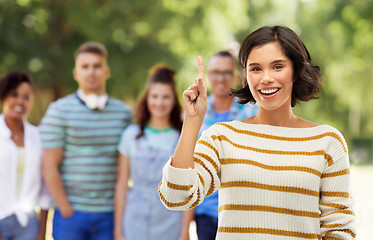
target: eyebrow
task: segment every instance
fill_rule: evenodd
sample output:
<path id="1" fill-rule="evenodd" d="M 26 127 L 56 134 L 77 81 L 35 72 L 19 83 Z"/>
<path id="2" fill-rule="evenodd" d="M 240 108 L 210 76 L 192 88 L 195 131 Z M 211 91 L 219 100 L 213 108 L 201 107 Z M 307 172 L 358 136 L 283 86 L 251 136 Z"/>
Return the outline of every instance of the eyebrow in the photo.
<path id="1" fill-rule="evenodd" d="M 271 62 L 271 64 L 282 63 L 288 62 L 286 60 L 280 59 L 278 60 L 274 60 L 276 61 Z M 251 63 L 247 66 L 257 66 L 261 64 L 258 63 Z"/>

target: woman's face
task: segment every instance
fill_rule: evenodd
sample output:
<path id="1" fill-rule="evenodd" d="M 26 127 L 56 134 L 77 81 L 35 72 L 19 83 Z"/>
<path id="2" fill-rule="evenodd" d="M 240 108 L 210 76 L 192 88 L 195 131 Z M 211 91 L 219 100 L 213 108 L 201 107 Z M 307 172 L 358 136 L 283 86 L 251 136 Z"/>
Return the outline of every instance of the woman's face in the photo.
<path id="1" fill-rule="evenodd" d="M 148 108 L 152 118 L 156 117 L 157 118 L 162 118 L 169 117 L 173 107 L 175 103 L 174 99 L 175 97 L 173 91 L 172 86 L 168 84 L 158 83 L 157 83 L 150 85 L 147 98 L 147 102 Z"/>
<path id="2" fill-rule="evenodd" d="M 5 98 L 2 104 L 4 116 L 15 120 L 21 120 L 25 119 L 27 115 L 31 110 L 33 104 L 34 98 L 34 92 L 32 88 L 29 83 L 23 82 L 15 89 L 9 92 L 9 93 Z"/>
<path id="3" fill-rule="evenodd" d="M 276 42 L 271 42 L 260 46 L 254 47 L 249 55 L 247 63 L 247 80 L 251 92 L 259 107 L 268 110 L 276 110 L 280 108 L 291 108 L 291 99 L 293 84 L 293 63 L 283 52 L 280 43 Z"/>

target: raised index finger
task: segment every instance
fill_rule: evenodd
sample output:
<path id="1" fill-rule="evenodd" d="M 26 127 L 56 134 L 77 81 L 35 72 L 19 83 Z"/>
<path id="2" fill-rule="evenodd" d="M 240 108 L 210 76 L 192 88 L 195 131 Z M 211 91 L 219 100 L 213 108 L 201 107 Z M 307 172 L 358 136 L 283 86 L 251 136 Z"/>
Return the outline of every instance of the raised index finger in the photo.
<path id="1" fill-rule="evenodd" d="M 201 56 L 198 56 L 198 62 L 199 78 L 205 79 L 204 78 L 204 69 L 203 60 Z"/>

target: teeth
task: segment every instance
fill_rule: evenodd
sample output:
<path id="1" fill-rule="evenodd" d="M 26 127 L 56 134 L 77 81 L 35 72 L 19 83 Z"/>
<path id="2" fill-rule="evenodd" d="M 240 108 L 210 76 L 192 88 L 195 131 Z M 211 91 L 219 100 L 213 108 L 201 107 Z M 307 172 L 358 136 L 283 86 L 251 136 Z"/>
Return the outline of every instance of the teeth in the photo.
<path id="1" fill-rule="evenodd" d="M 275 92 L 279 89 L 277 88 L 273 88 L 275 89 L 270 89 L 260 90 L 262 94 L 263 93 L 266 94 L 270 94 Z"/>
<path id="2" fill-rule="evenodd" d="M 14 109 L 15 111 L 19 111 L 19 112 L 23 111 L 23 107 L 19 106 L 15 106 Z"/>

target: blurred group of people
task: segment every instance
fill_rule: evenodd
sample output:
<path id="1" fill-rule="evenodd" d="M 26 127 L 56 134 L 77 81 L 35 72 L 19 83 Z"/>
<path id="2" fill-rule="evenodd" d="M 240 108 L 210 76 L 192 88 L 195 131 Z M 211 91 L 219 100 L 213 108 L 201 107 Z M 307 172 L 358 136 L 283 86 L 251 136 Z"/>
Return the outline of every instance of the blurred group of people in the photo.
<path id="1" fill-rule="evenodd" d="M 117 239 L 153 239 L 162 240 L 189 239 L 189 224 L 195 218 L 200 239 L 215 239 L 218 215 L 218 196 L 214 194 L 195 210 L 181 212 L 168 210 L 162 204 L 158 196 L 158 185 L 162 178 L 162 169 L 174 151 L 181 132 L 183 109 L 179 101 L 176 83 L 176 72 L 165 65 L 157 65 L 151 68 L 145 92 L 138 100 L 134 124 L 131 110 L 126 104 L 109 96 L 105 91 L 106 82 L 110 77 L 110 69 L 107 63 L 107 50 L 102 44 L 88 41 L 79 47 L 75 54 L 75 67 L 72 74 L 78 85 L 77 91 L 50 104 L 38 128 L 28 123 L 26 118 L 32 107 L 35 94 L 35 87 L 28 74 L 21 72 L 10 72 L 2 78 L 0 87 L 2 112 L 0 120 L 1 135 L 0 170 L 2 193 L 5 197 L 0 199 L 0 239 L 44 239 L 48 209 L 55 206 L 53 221 L 53 239 Z M 258 108 L 254 105 L 239 105 L 236 98 L 227 93 L 239 82 L 236 59 L 229 51 L 221 51 L 211 57 L 208 67 L 208 75 L 212 93 L 209 99 L 209 110 L 201 132 L 214 123 L 246 118 L 254 115 Z M 35 211 L 35 205 L 40 207 L 39 217 Z"/>
<path id="2" fill-rule="evenodd" d="M 164 65 L 156 65 L 151 69 L 144 94 L 139 98 L 134 115 L 125 103 L 106 94 L 106 82 L 110 77 L 106 48 L 100 43 L 86 42 L 75 51 L 75 67 L 72 73 L 78 85 L 77 91 L 50 104 L 38 128 L 28 123 L 26 118 L 32 107 L 36 89 L 27 73 L 15 72 L 6 74 L 0 81 L 0 98 L 2 110 L 0 120 L 0 239 L 12 240 L 29 239 L 44 239 L 48 209 L 54 206 L 53 233 L 54 240 L 151 240 L 189 240 L 189 224 L 194 218 L 199 240 L 226 239 L 354 239 L 356 235 L 353 226 L 354 216 L 349 188 L 349 163 L 346 143 L 341 133 L 331 126 L 313 123 L 295 116 L 292 109 L 297 103 L 313 99 L 321 87 L 321 73 L 318 66 L 314 66 L 307 49 L 296 33 L 286 27 L 261 27 L 246 38 L 240 49 L 239 60 L 243 70 L 242 89 L 234 89 L 240 78 L 235 57 L 228 51 L 217 52 L 208 60 L 207 77 L 211 87 L 211 95 L 207 97 L 203 60 L 199 57 L 199 74 L 194 83 L 183 92 L 184 110 L 179 102 L 174 70 Z M 41 208 L 36 214 L 35 205 Z"/>

